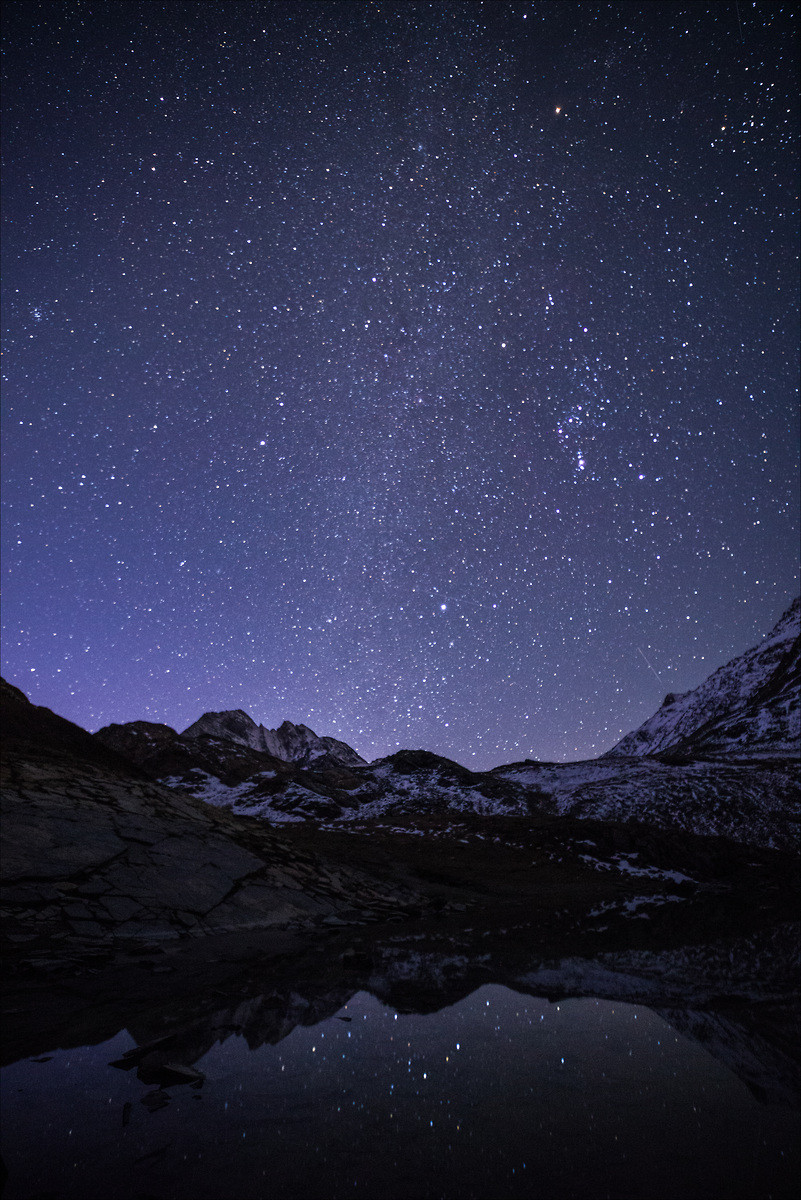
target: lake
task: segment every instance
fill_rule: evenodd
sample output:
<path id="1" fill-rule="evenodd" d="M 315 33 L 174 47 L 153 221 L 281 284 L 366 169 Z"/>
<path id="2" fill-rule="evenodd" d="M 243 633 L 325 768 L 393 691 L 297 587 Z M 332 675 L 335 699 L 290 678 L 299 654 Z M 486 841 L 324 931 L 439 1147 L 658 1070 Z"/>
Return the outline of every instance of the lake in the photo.
<path id="1" fill-rule="evenodd" d="M 39 1198 L 205 1200 L 333 1200 L 359 1198 L 512 1200 L 519 1197 L 650 1198 L 790 1197 L 799 1184 L 798 1114 L 777 1037 L 764 1041 L 765 997 L 759 1034 L 751 1008 L 741 1001 L 735 1022 L 706 1008 L 655 1007 L 596 995 L 563 998 L 536 994 L 536 980 L 515 987 L 488 981 L 449 1004 L 425 991 L 424 1011 L 411 1012 L 419 959 L 408 953 L 406 975 L 396 959 L 397 1007 L 360 986 L 318 1021 L 308 987 L 256 994 L 246 985 L 236 1003 L 223 987 L 218 1005 L 177 1042 L 169 1032 L 144 1058 L 135 1048 L 144 1040 L 124 1029 L 99 1043 L 29 1055 L 2 1070 L 2 1153 L 8 1173 L 6 1200 Z M 767 1025 L 776 1026 L 775 1000 Z M 185 997 L 181 1024 L 188 1029 Z"/>

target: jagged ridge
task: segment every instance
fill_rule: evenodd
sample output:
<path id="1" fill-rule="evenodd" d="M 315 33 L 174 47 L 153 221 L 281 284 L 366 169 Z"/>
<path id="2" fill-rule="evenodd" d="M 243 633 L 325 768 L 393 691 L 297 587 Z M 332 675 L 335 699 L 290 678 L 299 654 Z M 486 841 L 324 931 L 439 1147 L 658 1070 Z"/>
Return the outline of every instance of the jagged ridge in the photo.
<path id="1" fill-rule="evenodd" d="M 345 766 L 355 766 L 366 761 L 345 743 L 332 737 L 320 737 L 306 725 L 297 725 L 285 720 L 278 729 L 269 729 L 255 723 L 249 715 L 242 710 L 230 710 L 219 712 L 207 712 L 185 730 L 183 736 L 193 739 L 203 734 L 224 738 L 272 755 L 285 761 L 307 764 L 325 755 L 332 761 Z"/>

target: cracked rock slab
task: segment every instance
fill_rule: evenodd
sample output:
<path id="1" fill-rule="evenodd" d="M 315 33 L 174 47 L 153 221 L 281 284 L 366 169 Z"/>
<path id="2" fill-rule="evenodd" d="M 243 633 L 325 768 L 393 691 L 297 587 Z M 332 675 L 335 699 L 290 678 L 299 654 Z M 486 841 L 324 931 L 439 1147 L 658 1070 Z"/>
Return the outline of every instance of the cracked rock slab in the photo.
<path id="1" fill-rule="evenodd" d="M 358 870 L 330 869 L 313 854 L 299 852 L 272 832 L 156 783 L 78 727 L 28 702 L 19 691 L 3 683 L 0 690 L 4 728 L 3 793 L 2 903 L 7 939 L 18 942 L 43 935 L 96 940 L 167 938 L 246 928 L 310 925 L 340 911 L 353 910 L 355 895 L 374 900 L 381 883 Z M 400 889 L 399 902 L 419 906 L 419 897 Z"/>

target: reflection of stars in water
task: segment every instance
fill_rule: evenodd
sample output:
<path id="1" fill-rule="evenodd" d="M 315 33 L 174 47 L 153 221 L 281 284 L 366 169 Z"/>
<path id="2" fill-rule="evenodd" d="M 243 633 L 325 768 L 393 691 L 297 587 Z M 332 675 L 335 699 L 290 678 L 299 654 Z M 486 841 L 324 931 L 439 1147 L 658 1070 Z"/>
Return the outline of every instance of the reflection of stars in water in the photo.
<path id="1" fill-rule="evenodd" d="M 493 977 L 485 935 L 473 947 L 460 936 L 458 956 L 395 944 L 380 973 L 382 994 L 403 993 L 402 1014 L 364 991 L 356 993 L 334 1017 L 307 1025 L 316 1008 L 337 1007 L 330 972 L 315 980 L 306 961 L 301 984 L 237 999 L 205 1029 L 200 1021 L 178 1038 L 175 1058 L 205 1075 L 201 1090 L 175 1084 L 155 1093 L 132 1071 L 109 1071 L 108 1063 L 136 1046 L 127 1031 L 102 1044 L 51 1053 L 4 1068 L 4 1087 L 19 1100 L 4 1116 L 11 1180 L 24 1179 L 38 1195 L 58 1191 L 59 1162 L 75 1162 L 75 1194 L 95 1194 L 90 1177 L 115 1171 L 121 1152 L 144 1166 L 153 1193 L 183 1194 L 193 1171 L 208 1195 L 251 1195 L 254 1179 L 268 1178 L 274 1195 L 329 1195 L 333 1169 L 345 1192 L 365 1199 L 397 1191 L 399 1154 L 412 1145 L 402 1164 L 408 1194 L 525 1196 L 563 1191 L 566 1154 L 574 1194 L 619 1194 L 622 1162 L 636 1171 L 642 1194 L 659 1194 L 666 1162 L 674 1164 L 676 1144 L 704 1147 L 682 1164 L 682 1195 L 736 1195 L 744 1145 L 750 1154 L 757 1128 L 760 1171 L 774 1167 L 764 1193 L 789 1194 L 797 1141 L 797 1115 L 776 1105 L 770 1122 L 760 1124 L 761 1104 L 732 1069 L 709 1053 L 708 1026 L 694 1019 L 687 1037 L 650 1009 L 610 1000 L 579 998 L 557 1003 L 491 983 L 463 997 L 461 987 L 479 966 Z M 52 1118 L 52 1153 L 38 1156 L 43 1106 Z M 165 1146 L 165 1121 L 182 1131 L 178 1153 Z M 118 1133 L 105 1139 L 110 1113 L 117 1113 Z M 73 1121 L 77 1103 L 85 1119 Z M 554 989 L 553 970 L 543 984 Z"/>

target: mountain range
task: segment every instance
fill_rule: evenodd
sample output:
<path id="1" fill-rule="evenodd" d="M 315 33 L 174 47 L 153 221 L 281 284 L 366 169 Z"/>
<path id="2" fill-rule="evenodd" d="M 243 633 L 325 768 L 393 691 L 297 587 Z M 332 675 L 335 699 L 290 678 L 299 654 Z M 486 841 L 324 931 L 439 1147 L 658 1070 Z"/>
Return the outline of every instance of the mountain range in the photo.
<path id="1" fill-rule="evenodd" d="M 267 730 L 240 710 L 206 713 L 181 734 L 167 726 L 138 721 L 105 727 L 93 735 L 100 743 L 132 760 L 153 779 L 216 806 L 274 824 L 305 821 L 359 828 L 396 823 L 410 829 L 418 821 L 446 814 L 490 816 L 563 815 L 620 822 L 632 820 L 766 846 L 789 848 L 796 844 L 799 826 L 797 763 L 799 752 L 801 657 L 800 642 L 801 604 L 797 598 L 762 642 L 726 664 L 695 689 L 680 695 L 668 694 L 658 712 L 599 759 L 565 764 L 527 760 L 478 773 L 430 752 L 405 750 L 368 764 L 348 744 L 286 721 L 276 730 Z"/>
<path id="2" fill-rule="evenodd" d="M 3 751 L 2 934 L 6 946 L 100 945 L 257 929 L 301 929 L 444 916 L 478 908 L 496 918 L 510 907 L 551 924 L 558 914 L 572 914 L 582 930 L 613 930 L 616 921 L 652 917 L 663 905 L 684 907 L 722 889 L 732 898 L 792 894 L 798 841 L 799 602 L 795 603 L 760 646 L 734 659 L 694 691 L 668 699 L 656 715 L 604 756 L 587 762 L 556 764 L 528 760 L 477 773 L 425 750 L 404 750 L 368 764 L 347 744 L 288 721 L 269 731 L 240 710 L 207 713 L 181 733 L 163 724 L 136 721 L 88 733 L 2 682 Z"/>

